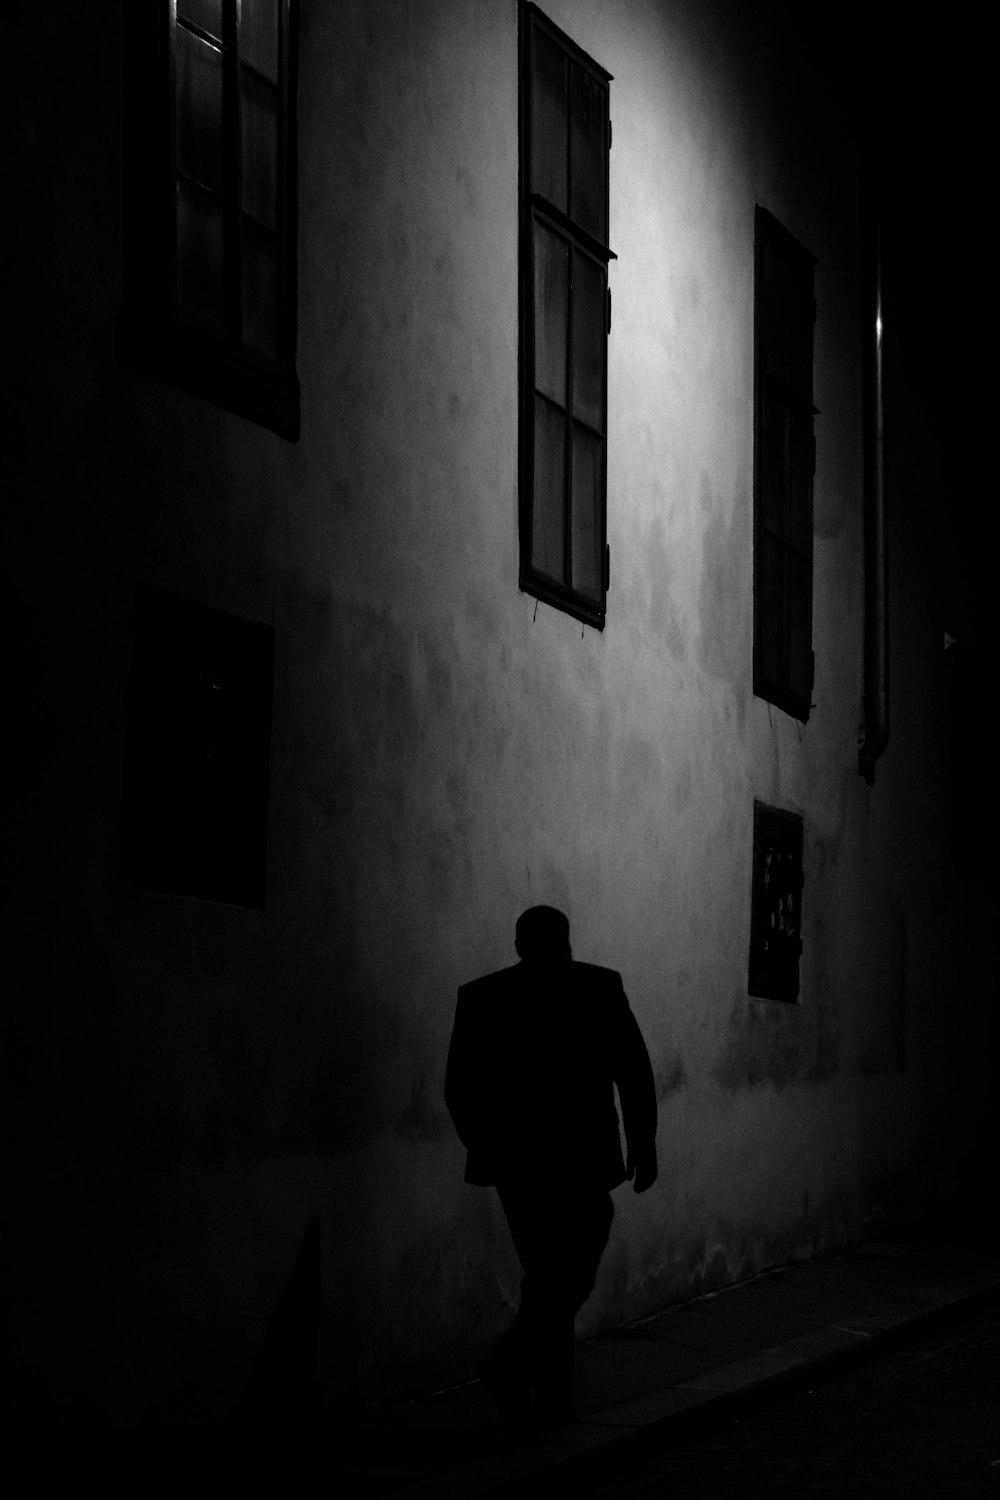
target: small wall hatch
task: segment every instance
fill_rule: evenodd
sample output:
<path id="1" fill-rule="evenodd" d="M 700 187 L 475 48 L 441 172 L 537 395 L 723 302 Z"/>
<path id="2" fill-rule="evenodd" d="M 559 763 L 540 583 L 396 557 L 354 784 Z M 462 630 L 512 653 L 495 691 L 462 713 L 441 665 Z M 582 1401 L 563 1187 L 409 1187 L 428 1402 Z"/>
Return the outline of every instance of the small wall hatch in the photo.
<path id="1" fill-rule="evenodd" d="M 795 1002 L 799 993 L 799 958 L 802 950 L 801 919 L 803 880 L 803 819 L 798 815 L 754 801 L 752 897 L 748 987 L 751 996 Z"/>
<path id="2" fill-rule="evenodd" d="M 129 700 L 122 803 L 122 877 L 146 889 L 263 908 L 265 891 L 268 792 L 274 646 L 274 628 L 214 610 L 163 589 L 141 586 L 136 589 L 132 673 Z"/>

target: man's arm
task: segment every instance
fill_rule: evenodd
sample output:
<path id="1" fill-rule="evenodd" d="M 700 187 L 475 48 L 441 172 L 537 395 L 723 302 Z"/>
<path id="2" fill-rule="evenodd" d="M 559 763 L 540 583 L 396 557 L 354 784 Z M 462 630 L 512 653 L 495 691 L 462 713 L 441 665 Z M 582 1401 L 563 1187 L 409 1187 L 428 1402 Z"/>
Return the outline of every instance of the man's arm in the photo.
<path id="1" fill-rule="evenodd" d="M 615 1054 L 615 1080 L 620 1100 L 627 1147 L 626 1173 L 629 1180 L 633 1180 L 634 1192 L 642 1193 L 652 1186 L 657 1176 L 656 1138 L 657 1106 L 654 1078 L 648 1052 L 636 1019 L 622 990 Z"/>
<path id="2" fill-rule="evenodd" d="M 444 1098 L 460 1139 L 467 1149 L 473 1144 L 477 1131 L 477 1113 L 476 1108 L 478 1068 L 477 1064 L 478 1038 L 470 1005 L 460 988 L 446 1068 Z"/>

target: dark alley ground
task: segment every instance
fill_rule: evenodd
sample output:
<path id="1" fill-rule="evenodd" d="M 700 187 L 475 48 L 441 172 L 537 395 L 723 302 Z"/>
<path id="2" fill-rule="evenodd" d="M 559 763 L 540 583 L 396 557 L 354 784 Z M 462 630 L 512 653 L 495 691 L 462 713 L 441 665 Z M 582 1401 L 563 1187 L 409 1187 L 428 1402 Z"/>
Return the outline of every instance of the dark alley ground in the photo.
<path id="1" fill-rule="evenodd" d="M 577 1422 L 535 1440 L 515 1439 L 500 1426 L 491 1399 L 477 1380 L 431 1397 L 359 1407 L 321 1398 L 300 1403 L 290 1365 L 257 1408 L 204 1433 L 100 1431 L 84 1410 L 55 1412 L 12 1435 L 25 1447 L 17 1496 L 47 1495 L 91 1482 L 107 1496 L 215 1495 L 220 1493 L 329 1494 L 337 1500 L 456 1500 L 487 1495 L 529 1497 L 567 1494 L 623 1500 L 669 1494 L 675 1500 L 782 1500 L 805 1497 L 1000 1496 L 1000 1253 L 985 1240 L 977 1246 L 872 1242 L 809 1262 L 794 1263 L 577 1345 Z"/>
<path id="2" fill-rule="evenodd" d="M 517 1443 L 502 1432 L 487 1394 L 477 1381 L 427 1400 L 359 1413 L 343 1424 L 328 1450 L 340 1494 L 434 1500 L 455 1496 L 576 1494 L 705 1496 L 974 1494 L 1000 1492 L 1000 1385 L 997 1368 L 1000 1309 L 1000 1256 L 993 1248 L 871 1242 L 809 1263 L 787 1264 L 748 1283 L 700 1298 L 577 1346 L 577 1422 L 537 1441 Z"/>
<path id="3" fill-rule="evenodd" d="M 603 1462 L 573 1486 L 575 1495 L 620 1500 L 647 1500 L 665 1494 L 679 1500 L 792 1500 L 819 1495 L 835 1500 L 901 1496 L 952 1497 L 1000 1495 L 1000 1298 L 996 1297 L 951 1316 L 923 1334 L 828 1382 L 808 1386 L 794 1396 L 721 1421 L 717 1429 L 686 1438 L 667 1429 Z"/>

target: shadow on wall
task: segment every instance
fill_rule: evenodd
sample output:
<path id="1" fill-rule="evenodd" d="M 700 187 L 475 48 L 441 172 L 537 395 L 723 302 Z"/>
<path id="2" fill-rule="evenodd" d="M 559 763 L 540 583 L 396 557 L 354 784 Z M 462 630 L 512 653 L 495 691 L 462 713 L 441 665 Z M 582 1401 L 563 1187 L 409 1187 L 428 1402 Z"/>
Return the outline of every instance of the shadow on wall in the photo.
<path id="1" fill-rule="evenodd" d="M 232 1420 L 239 1431 L 257 1438 L 278 1437 L 309 1429 L 317 1411 L 319 1386 L 318 1369 L 321 1304 L 321 1223 L 317 1213 L 307 1227 L 286 1289 L 267 1329 Z"/>

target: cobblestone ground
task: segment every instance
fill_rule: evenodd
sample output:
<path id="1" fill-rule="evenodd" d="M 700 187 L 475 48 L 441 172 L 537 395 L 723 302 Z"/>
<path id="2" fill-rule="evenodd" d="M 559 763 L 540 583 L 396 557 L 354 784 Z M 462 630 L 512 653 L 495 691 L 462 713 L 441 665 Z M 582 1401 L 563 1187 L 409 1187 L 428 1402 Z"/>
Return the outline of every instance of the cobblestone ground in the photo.
<path id="1" fill-rule="evenodd" d="M 843 1500 L 877 1497 L 932 1497 L 937 1500 L 995 1496 L 1000 1500 L 1000 1309 L 995 1303 L 984 1312 L 950 1319 L 948 1324 L 844 1377 L 687 1441 L 668 1431 L 641 1450 L 623 1455 L 614 1468 L 571 1483 L 569 1493 L 622 1500 L 668 1495 L 674 1500 L 764 1500 L 822 1496 Z"/>

